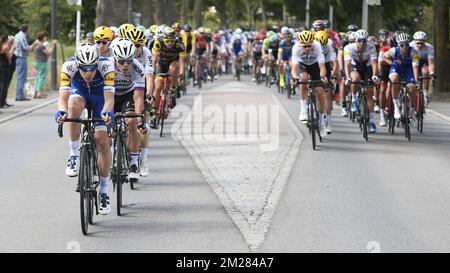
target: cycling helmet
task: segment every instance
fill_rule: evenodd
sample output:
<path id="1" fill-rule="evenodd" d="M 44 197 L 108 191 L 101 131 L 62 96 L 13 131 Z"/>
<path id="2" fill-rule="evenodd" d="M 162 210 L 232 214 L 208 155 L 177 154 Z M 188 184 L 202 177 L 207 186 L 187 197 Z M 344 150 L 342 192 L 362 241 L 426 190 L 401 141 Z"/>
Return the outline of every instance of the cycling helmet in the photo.
<path id="1" fill-rule="evenodd" d="M 276 34 L 274 35 L 269 36 L 269 42 L 272 43 L 276 41 L 277 39 L 277 35 Z"/>
<path id="2" fill-rule="evenodd" d="M 205 33 L 208 35 L 210 35 L 212 32 L 210 28 L 205 28 Z"/>
<path id="3" fill-rule="evenodd" d="M 242 34 L 242 32 L 243 32 L 241 28 L 237 28 L 235 31 L 235 34 Z"/>
<path id="4" fill-rule="evenodd" d="M 114 44 L 113 49 L 113 54 L 115 59 L 118 60 L 129 60 L 135 57 L 135 47 L 132 41 L 131 41 L 127 39 L 121 38 Z"/>
<path id="5" fill-rule="evenodd" d="M 314 38 L 314 33 L 310 31 L 306 30 L 304 31 L 302 31 L 298 36 L 298 40 L 301 45 L 309 45 L 313 44 Z"/>
<path id="6" fill-rule="evenodd" d="M 262 35 L 258 34 L 257 33 L 254 37 L 255 42 L 256 41 L 258 41 L 262 40 Z"/>
<path id="7" fill-rule="evenodd" d="M 323 20 L 317 20 L 313 22 L 313 27 L 314 31 L 326 30 L 325 29 L 325 24 Z"/>
<path id="8" fill-rule="evenodd" d="M 399 33 L 396 38 L 396 42 L 399 44 L 404 44 L 409 43 L 409 39 L 410 39 L 409 35 L 405 33 Z"/>
<path id="9" fill-rule="evenodd" d="M 94 38 L 93 37 L 93 32 L 88 32 L 86 35 L 86 39 L 88 43 L 89 41 L 89 43 L 93 42 Z"/>
<path id="10" fill-rule="evenodd" d="M 135 28 L 142 30 L 143 32 L 147 29 L 142 25 L 139 25 Z"/>
<path id="11" fill-rule="evenodd" d="M 118 28 L 114 26 L 110 26 L 109 28 L 110 28 L 116 38 L 118 35 Z"/>
<path id="12" fill-rule="evenodd" d="M 378 34 L 380 36 L 389 36 L 390 33 L 389 30 L 385 29 L 381 29 Z"/>
<path id="13" fill-rule="evenodd" d="M 367 31 L 363 29 L 361 29 L 359 30 L 354 33 L 354 38 L 355 36 L 356 41 L 360 42 L 367 41 L 367 39 L 369 35 Z"/>
<path id="14" fill-rule="evenodd" d="M 97 65 L 98 63 L 99 57 L 97 49 L 95 46 L 89 43 L 84 43 L 79 46 L 79 47 L 76 52 L 75 56 L 76 62 L 79 65 Z"/>
<path id="15" fill-rule="evenodd" d="M 135 44 L 140 44 L 144 43 L 145 39 L 144 32 L 141 30 L 137 28 L 132 28 L 134 29 L 128 29 L 130 30 L 126 31 L 124 39 L 125 38 L 126 38 L 133 42 Z"/>
<path id="16" fill-rule="evenodd" d="M 217 33 L 220 34 L 221 36 L 225 35 L 225 32 L 223 30 L 221 30 Z"/>
<path id="17" fill-rule="evenodd" d="M 126 32 L 130 29 L 136 28 L 134 26 L 134 25 L 127 23 L 126 24 L 122 24 L 119 28 L 119 37 L 124 38 L 126 37 Z"/>
<path id="18" fill-rule="evenodd" d="M 180 31 L 181 29 L 181 24 L 177 22 L 173 23 L 171 27 L 176 31 Z"/>
<path id="19" fill-rule="evenodd" d="M 289 28 L 285 26 L 284 25 L 281 29 L 281 33 L 284 34 L 285 34 L 285 32 L 289 30 Z"/>
<path id="20" fill-rule="evenodd" d="M 205 33 L 205 28 L 203 27 L 199 27 L 198 29 L 198 33 L 203 34 Z"/>
<path id="21" fill-rule="evenodd" d="M 166 27 L 164 30 L 164 34 L 163 41 L 165 42 L 170 41 L 174 41 L 176 38 L 176 34 L 174 29 L 169 27 Z"/>
<path id="22" fill-rule="evenodd" d="M 152 35 L 150 29 L 145 29 L 144 34 L 144 35 L 147 39 L 151 37 Z"/>
<path id="23" fill-rule="evenodd" d="M 349 25 L 348 24 L 347 31 L 349 31 L 356 32 L 359 28 L 359 27 L 353 24 Z"/>
<path id="24" fill-rule="evenodd" d="M 191 32 L 192 30 L 192 28 L 190 24 L 184 24 L 183 26 L 183 30 L 186 32 Z"/>
<path id="25" fill-rule="evenodd" d="M 212 34 L 212 39 L 216 41 L 220 40 L 221 36 L 221 35 L 217 33 L 213 35 Z"/>
<path id="26" fill-rule="evenodd" d="M 324 26 L 324 27 L 328 29 L 329 28 L 331 28 L 331 22 L 330 24 L 329 20 L 325 20 L 327 19 L 323 20 Z"/>
<path id="27" fill-rule="evenodd" d="M 328 35 L 326 31 L 321 30 L 321 31 L 316 32 L 314 36 L 314 39 L 319 42 L 322 46 L 326 46 L 328 43 Z"/>
<path id="28" fill-rule="evenodd" d="M 155 25 L 151 25 L 149 28 L 149 29 L 151 33 L 152 34 L 154 34 L 152 35 L 156 34 L 158 27 L 158 26 L 154 24 Z"/>
<path id="29" fill-rule="evenodd" d="M 417 41 L 421 41 L 425 42 L 427 39 L 428 38 L 426 33 L 422 31 L 419 31 L 414 34 L 413 39 Z"/>
<path id="30" fill-rule="evenodd" d="M 160 40 L 164 38 L 164 27 L 160 26 L 159 27 L 158 26 L 155 34 L 156 38 Z"/>
<path id="31" fill-rule="evenodd" d="M 94 32 L 93 33 L 93 37 L 95 40 L 112 41 L 114 33 L 113 32 L 109 27 L 103 26 L 99 26 L 101 27 L 96 28 Z"/>

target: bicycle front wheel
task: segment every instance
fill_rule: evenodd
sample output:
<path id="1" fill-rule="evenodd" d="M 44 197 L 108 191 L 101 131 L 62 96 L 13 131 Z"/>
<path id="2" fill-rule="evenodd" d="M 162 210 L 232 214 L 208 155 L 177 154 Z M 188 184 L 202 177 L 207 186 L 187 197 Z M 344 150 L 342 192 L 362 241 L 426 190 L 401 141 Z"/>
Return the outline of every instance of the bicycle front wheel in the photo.
<path id="1" fill-rule="evenodd" d="M 91 176 L 89 162 L 89 154 L 87 146 L 83 146 L 80 153 L 80 164 L 78 180 L 80 193 L 80 209 L 81 223 L 82 233 L 86 236 L 88 233 L 89 224 L 90 216 L 91 197 L 90 186 Z"/>

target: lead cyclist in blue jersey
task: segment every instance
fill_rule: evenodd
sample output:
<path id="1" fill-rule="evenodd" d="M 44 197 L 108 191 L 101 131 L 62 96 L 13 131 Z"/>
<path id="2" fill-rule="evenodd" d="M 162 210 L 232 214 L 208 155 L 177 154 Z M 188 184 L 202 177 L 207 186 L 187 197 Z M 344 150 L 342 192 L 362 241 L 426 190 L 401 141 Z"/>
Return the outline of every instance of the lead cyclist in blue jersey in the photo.
<path id="1" fill-rule="evenodd" d="M 77 49 L 75 57 L 71 58 L 63 64 L 60 75 L 60 82 L 58 106 L 58 110 L 55 116 L 55 120 L 59 123 L 63 123 L 65 118 L 80 118 L 82 112 L 88 105 L 91 106 L 93 118 L 102 118 L 103 122 L 95 124 L 95 133 L 96 145 L 98 153 L 98 164 L 100 179 L 99 199 L 100 201 L 99 214 L 108 214 L 110 211 L 109 198 L 107 194 L 107 190 L 109 177 L 109 172 L 112 162 L 112 156 L 110 148 L 111 142 L 106 131 L 106 126 L 109 126 L 113 119 L 114 97 L 115 90 L 114 86 L 115 74 L 113 64 L 106 58 L 99 58 L 97 50 L 95 46 L 87 43 L 82 45 Z M 80 140 L 80 126 L 76 123 L 68 123 L 70 142 L 70 156 L 66 170 L 68 176 L 78 176 L 78 164 Z"/>

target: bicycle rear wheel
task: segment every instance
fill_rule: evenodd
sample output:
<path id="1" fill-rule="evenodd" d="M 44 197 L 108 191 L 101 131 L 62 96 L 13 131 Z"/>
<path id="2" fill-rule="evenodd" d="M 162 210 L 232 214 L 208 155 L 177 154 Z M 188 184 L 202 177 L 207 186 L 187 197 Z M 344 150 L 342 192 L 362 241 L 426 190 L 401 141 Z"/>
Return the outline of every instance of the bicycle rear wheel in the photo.
<path id="1" fill-rule="evenodd" d="M 423 131 L 423 116 L 425 111 L 424 104 L 424 95 L 422 91 L 420 91 L 417 96 L 417 118 L 417 129 L 421 134 Z"/>
<path id="2" fill-rule="evenodd" d="M 166 117 L 166 111 L 167 111 L 166 107 L 167 101 L 168 101 L 167 96 L 164 96 L 161 107 L 161 112 L 158 118 L 159 118 L 161 123 L 160 132 L 160 137 L 162 137 L 163 133 L 164 121 Z"/>
<path id="3" fill-rule="evenodd" d="M 78 179 L 80 194 L 80 209 L 81 223 L 82 233 L 87 236 L 89 225 L 90 217 L 91 210 L 90 212 L 91 201 L 90 182 L 91 178 L 90 176 L 89 155 L 87 146 L 83 146 L 80 153 L 80 169 Z"/>
<path id="4" fill-rule="evenodd" d="M 364 94 L 362 94 L 361 102 L 361 116 L 360 116 L 362 124 L 363 137 L 367 142 L 368 140 L 368 128 L 369 116 L 367 102 Z"/>
<path id="5" fill-rule="evenodd" d="M 119 135 L 116 139 L 116 165 L 115 174 L 113 178 L 113 180 L 116 186 L 116 193 L 117 199 L 116 197 L 117 215 L 120 216 L 121 214 L 122 200 L 122 196 L 123 176 L 122 176 L 124 165 L 123 166 L 124 158 L 124 157 L 122 145 L 124 145 L 122 137 Z"/>
<path id="6" fill-rule="evenodd" d="M 410 120 L 409 111 L 410 111 L 408 99 L 406 94 L 405 93 L 402 97 L 402 101 L 403 117 L 404 126 L 405 138 L 407 138 L 410 142 L 411 137 L 410 136 Z"/>
<path id="7" fill-rule="evenodd" d="M 314 103 L 310 101 L 309 105 L 308 114 L 308 120 L 311 138 L 312 140 L 312 145 L 314 151 L 316 148 L 316 135 L 317 127 L 316 125 L 317 121 L 315 117 L 315 107 Z"/>

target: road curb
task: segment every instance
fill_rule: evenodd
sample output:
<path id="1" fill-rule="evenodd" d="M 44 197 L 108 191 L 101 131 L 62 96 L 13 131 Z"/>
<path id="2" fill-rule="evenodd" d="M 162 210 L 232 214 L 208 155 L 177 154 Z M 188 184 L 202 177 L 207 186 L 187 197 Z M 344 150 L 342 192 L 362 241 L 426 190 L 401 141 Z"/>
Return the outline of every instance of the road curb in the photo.
<path id="1" fill-rule="evenodd" d="M 20 112 L 9 116 L 2 119 L 0 119 L 0 124 L 2 124 L 12 120 L 23 116 L 31 113 L 35 111 L 45 107 L 58 101 L 58 98 L 56 98 L 51 100 L 33 107 L 26 109 Z"/>

